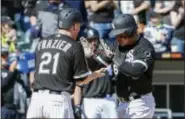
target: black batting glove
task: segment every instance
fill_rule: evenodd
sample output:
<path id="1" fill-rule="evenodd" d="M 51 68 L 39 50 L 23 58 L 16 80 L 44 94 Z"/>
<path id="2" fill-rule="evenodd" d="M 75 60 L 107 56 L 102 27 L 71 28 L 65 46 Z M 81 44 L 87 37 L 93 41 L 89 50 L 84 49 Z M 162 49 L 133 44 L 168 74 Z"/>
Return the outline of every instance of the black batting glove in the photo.
<path id="1" fill-rule="evenodd" d="M 75 105 L 74 108 L 74 115 L 75 119 L 81 119 L 82 117 L 81 118 L 82 111 L 80 103 L 79 105 Z"/>

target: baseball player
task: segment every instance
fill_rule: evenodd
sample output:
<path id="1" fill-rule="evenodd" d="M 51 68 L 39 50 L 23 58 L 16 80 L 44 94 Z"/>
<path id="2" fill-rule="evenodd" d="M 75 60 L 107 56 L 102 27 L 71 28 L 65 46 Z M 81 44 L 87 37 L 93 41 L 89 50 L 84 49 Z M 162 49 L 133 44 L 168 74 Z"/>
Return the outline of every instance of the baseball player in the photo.
<path id="1" fill-rule="evenodd" d="M 100 71 L 96 71 L 92 73 L 88 70 L 84 55 L 83 49 L 80 43 L 75 41 L 80 30 L 80 24 L 82 20 L 81 14 L 78 10 L 71 8 L 66 8 L 59 13 L 58 26 L 59 29 L 57 34 L 54 34 L 41 40 L 38 44 L 36 48 L 36 63 L 35 80 L 33 84 L 33 92 L 29 108 L 27 114 L 27 118 L 74 118 L 71 100 L 71 94 L 75 93 L 74 94 L 74 99 L 78 99 L 81 97 L 76 97 L 77 92 L 73 90 L 78 91 L 76 87 L 80 86 L 89 82 L 97 77 L 103 76 L 103 73 L 100 73 Z"/>
<path id="2" fill-rule="evenodd" d="M 119 102 L 118 113 L 120 118 L 152 118 L 154 113 L 155 106 L 155 102 L 154 98 L 152 94 L 152 75 L 154 63 L 155 55 L 154 49 L 150 42 L 141 36 L 137 35 L 137 26 L 135 21 L 132 15 L 126 14 L 122 14 L 114 19 L 112 23 L 113 30 L 111 31 L 109 35 L 111 36 L 115 36 L 116 38 L 117 45 L 114 46 L 116 46 L 115 55 L 113 59 L 114 64 L 113 67 L 114 74 L 116 75 L 116 86 L 117 94 Z"/>
<path id="3" fill-rule="evenodd" d="M 116 104 L 114 100 L 112 99 L 111 98 L 113 92 L 112 77 L 108 74 L 103 77 L 97 79 L 93 81 L 88 84 L 84 85 L 83 90 L 83 102 L 82 106 L 84 114 L 81 116 L 84 118 L 117 118 Z M 85 45 L 85 41 L 81 41 L 81 42 L 83 45 L 84 50 L 88 65 L 90 70 L 93 71 L 94 71 L 103 67 L 105 67 L 103 63 L 100 62 L 102 61 L 98 61 L 97 55 L 108 64 L 107 60 L 103 59 L 105 58 L 100 57 L 100 52 L 104 53 L 102 49 L 101 52 L 98 47 L 100 42 L 99 39 L 99 35 L 98 31 L 90 27 L 89 27 L 84 30 L 84 35 L 83 33 L 84 39 L 82 39 L 80 40 L 86 40 L 86 44 Z"/>

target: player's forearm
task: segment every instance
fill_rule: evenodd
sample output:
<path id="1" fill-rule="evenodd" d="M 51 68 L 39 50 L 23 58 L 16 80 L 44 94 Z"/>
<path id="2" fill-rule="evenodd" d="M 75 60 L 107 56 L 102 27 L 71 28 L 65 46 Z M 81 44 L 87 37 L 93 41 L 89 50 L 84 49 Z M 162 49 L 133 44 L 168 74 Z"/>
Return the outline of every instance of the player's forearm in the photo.
<path id="1" fill-rule="evenodd" d="M 134 14 L 138 14 L 140 12 L 149 8 L 150 6 L 150 2 L 146 1 L 144 1 L 139 7 L 135 8 L 134 13 Z"/>
<path id="2" fill-rule="evenodd" d="M 94 12 L 98 11 L 98 10 L 103 8 L 103 6 L 104 8 L 106 4 L 107 5 L 113 1 L 111 0 L 108 0 L 99 2 L 95 1 L 90 2 L 92 3 L 91 6 L 91 10 Z"/>
<path id="3" fill-rule="evenodd" d="M 105 75 L 104 74 L 96 71 L 95 72 L 91 72 L 93 73 L 91 74 L 84 79 L 82 80 L 76 81 L 76 84 L 79 86 L 83 86 L 81 85 L 87 84 L 91 81 L 93 80 L 101 77 Z"/>
<path id="4" fill-rule="evenodd" d="M 90 8 L 91 4 L 90 6 L 91 2 L 92 1 L 84 1 L 85 3 L 85 8 Z"/>
<path id="5" fill-rule="evenodd" d="M 170 13 L 172 25 L 175 29 L 179 24 L 180 24 L 182 19 L 183 19 L 183 15 L 181 14 L 177 14 L 177 13 L 173 11 Z"/>
<path id="6" fill-rule="evenodd" d="M 124 62 L 123 64 L 118 67 L 119 72 L 120 72 L 127 76 L 132 77 L 139 77 L 146 71 L 146 67 L 143 65 L 139 63 L 134 63 Z"/>
<path id="7" fill-rule="evenodd" d="M 35 79 L 34 76 L 35 72 L 33 70 L 31 73 L 30 71 L 29 78 L 30 84 L 34 84 L 33 83 Z"/>
<path id="8" fill-rule="evenodd" d="M 158 13 L 163 14 L 161 13 L 166 13 L 172 10 L 175 4 L 174 0 L 173 2 L 172 0 L 170 4 L 169 5 L 169 6 L 163 8 L 159 7 L 155 8 L 155 11 Z"/>
<path id="9" fill-rule="evenodd" d="M 73 96 L 73 99 L 74 103 L 73 101 L 74 105 L 80 105 L 81 104 L 82 96 L 82 88 L 78 86 L 76 86 L 75 89 Z"/>

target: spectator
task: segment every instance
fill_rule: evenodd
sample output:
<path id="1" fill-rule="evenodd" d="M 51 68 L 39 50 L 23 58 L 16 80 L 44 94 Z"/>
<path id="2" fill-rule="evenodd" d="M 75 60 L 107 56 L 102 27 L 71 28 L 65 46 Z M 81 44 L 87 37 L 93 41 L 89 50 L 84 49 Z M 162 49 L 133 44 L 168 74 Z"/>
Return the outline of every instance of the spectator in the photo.
<path id="1" fill-rule="evenodd" d="M 1 64 L 2 62 L 1 67 L 1 93 L 2 91 L 1 100 L 1 118 L 6 119 L 14 119 L 12 118 L 16 119 L 17 115 L 16 108 L 13 101 L 14 101 L 14 86 L 17 75 L 17 73 L 16 69 L 17 63 L 16 61 L 11 64 L 9 68 L 8 65 L 8 49 L 3 47 L 1 53 Z"/>
<path id="2" fill-rule="evenodd" d="M 120 9 L 123 15 L 124 14 L 132 14 L 134 9 L 134 1 L 132 0 L 128 1 L 120 1 Z"/>
<path id="3" fill-rule="evenodd" d="M 155 49 L 155 52 L 164 52 L 169 50 L 169 42 L 171 38 L 172 30 L 173 29 L 169 27 L 161 22 L 161 19 L 160 14 L 159 14 L 155 12 L 151 11 L 149 14 L 149 19 L 150 19 L 144 30 L 144 37 L 150 41 L 153 45 Z"/>
<path id="4" fill-rule="evenodd" d="M 161 18 L 163 23 L 171 26 L 170 13 L 173 8 L 175 5 L 176 1 L 158 1 L 160 0 L 156 1 L 155 5 L 154 6 L 154 10 L 155 12 L 160 14 L 162 17 Z"/>
<path id="5" fill-rule="evenodd" d="M 173 37 L 171 43 L 171 48 L 172 52 L 180 52 L 184 53 L 184 40 L 185 42 L 184 31 L 185 26 L 184 23 L 184 0 L 181 0 L 180 2 L 179 0 L 173 9 L 170 14 L 171 18 L 171 20 L 172 24 L 175 29 L 173 35 Z"/>
<path id="6" fill-rule="evenodd" d="M 18 59 L 17 61 L 17 57 L 15 53 L 14 54 L 10 54 L 8 53 L 8 49 L 3 47 L 2 50 L 1 58 L 2 64 L 1 71 L 2 69 L 1 80 L 2 98 L 2 118 L 5 119 L 12 119 L 12 118 L 16 119 L 25 118 L 25 114 L 27 109 L 27 100 L 26 102 L 27 97 L 29 97 L 31 93 L 28 87 L 25 82 L 26 78 L 27 75 L 23 75 L 23 73 L 20 73 L 20 68 L 24 68 L 24 66 L 21 66 L 21 63 Z M 10 63 L 10 67 L 9 65 Z"/>
<path id="7" fill-rule="evenodd" d="M 112 19 L 113 21 L 114 15 L 114 9 L 116 8 L 115 4 L 113 0 L 105 0 L 107 1 L 99 0 L 91 1 L 93 0 L 89 1 L 85 1 L 85 6 L 87 10 L 88 17 L 88 21 L 90 26 L 98 31 L 100 35 L 100 38 L 105 40 L 109 45 L 112 39 L 109 38 L 108 34 L 112 28 L 111 23 Z"/>
<path id="8" fill-rule="evenodd" d="M 35 27 L 35 25 L 39 25 L 41 29 L 41 37 L 46 37 L 55 33 L 56 33 L 57 27 L 57 20 L 58 16 L 57 15 L 59 11 L 66 7 L 70 7 L 63 1 L 59 0 L 48 0 L 48 3 L 45 3 L 47 1 L 43 2 L 46 4 L 44 4 L 45 6 L 43 7 L 41 3 L 42 3 L 40 0 L 38 4 L 38 1 L 35 9 L 31 18 L 32 30 L 33 31 L 37 30 L 33 27 Z"/>
<path id="9" fill-rule="evenodd" d="M 3 6 L 2 5 L 1 14 L 3 16 L 8 16 L 8 11 L 7 7 Z"/>
<path id="10" fill-rule="evenodd" d="M 83 17 L 83 20 L 86 21 L 87 21 L 87 16 L 85 6 L 84 0 L 70 1 L 72 0 L 64 0 L 69 6 L 70 4 L 70 7 L 77 9 L 80 11 Z"/>
<path id="11" fill-rule="evenodd" d="M 70 4 L 70 7 L 78 9 L 81 13 L 84 21 L 85 23 L 86 24 L 82 24 L 80 30 L 79 35 L 78 33 L 78 38 L 79 38 L 83 35 L 83 31 L 86 27 L 87 19 L 87 14 L 85 6 L 84 0 L 71 1 L 72 0 L 64 0 L 69 6 Z"/>
<path id="12" fill-rule="evenodd" d="M 136 20 L 136 21 L 138 25 L 138 33 L 142 34 L 145 26 L 147 22 L 147 15 L 146 17 L 147 13 L 148 8 L 149 10 L 150 5 L 150 1 L 140 0 L 134 0 L 134 9 L 132 13 L 132 15 L 137 15 Z"/>
<path id="13" fill-rule="evenodd" d="M 15 52 L 16 50 L 16 45 L 15 47 L 16 39 L 17 39 L 16 36 L 16 30 L 11 26 L 15 23 L 9 18 L 11 17 L 6 16 L 2 16 L 1 21 L 2 27 L 1 25 L 2 33 L 1 41 L 2 43 L 2 47 L 7 47 L 9 50 L 9 52 Z"/>
<path id="14" fill-rule="evenodd" d="M 123 14 L 130 14 L 134 15 L 134 17 L 138 25 L 138 33 L 141 33 L 142 34 L 147 21 L 146 14 L 147 16 L 147 10 L 149 9 L 150 5 L 150 1 L 138 0 L 133 0 L 129 1 L 120 1 L 120 5 L 121 11 Z"/>

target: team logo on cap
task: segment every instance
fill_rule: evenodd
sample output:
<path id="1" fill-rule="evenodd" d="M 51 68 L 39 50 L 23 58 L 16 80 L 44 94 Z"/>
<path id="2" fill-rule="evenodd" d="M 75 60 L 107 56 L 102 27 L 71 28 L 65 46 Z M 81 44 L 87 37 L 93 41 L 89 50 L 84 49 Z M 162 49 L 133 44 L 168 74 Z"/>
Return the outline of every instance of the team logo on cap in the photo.
<path id="1" fill-rule="evenodd" d="M 112 23 L 112 28 L 115 29 L 115 25 L 113 24 Z"/>
<path id="2" fill-rule="evenodd" d="M 61 21 L 59 21 L 59 26 L 62 27 L 63 26 L 63 22 Z"/>

